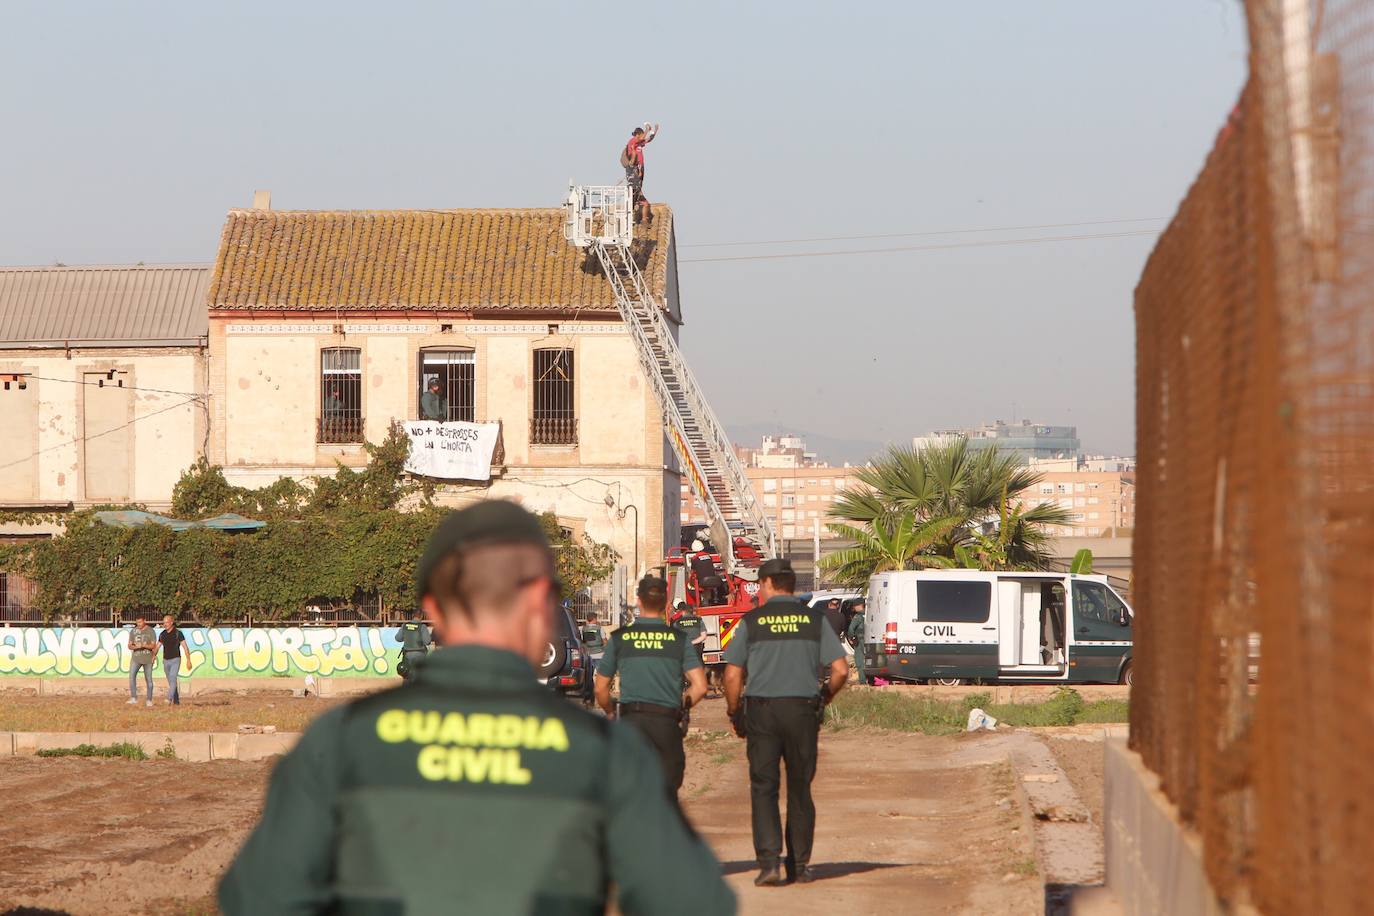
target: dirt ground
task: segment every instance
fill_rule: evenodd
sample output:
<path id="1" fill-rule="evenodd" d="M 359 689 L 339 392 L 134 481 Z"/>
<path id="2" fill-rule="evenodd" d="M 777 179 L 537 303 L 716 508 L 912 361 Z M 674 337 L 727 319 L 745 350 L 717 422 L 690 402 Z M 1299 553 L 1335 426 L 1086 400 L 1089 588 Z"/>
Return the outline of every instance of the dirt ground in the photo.
<path id="1" fill-rule="evenodd" d="M 1100 740 L 1081 740 L 1055 737 L 1046 741 L 1059 766 L 1064 772 L 1083 803 L 1090 811 L 1094 824 L 1101 828 L 1103 824 L 1104 790 L 1104 743 Z"/>
<path id="2" fill-rule="evenodd" d="M 300 731 L 318 714 L 340 700 L 334 699 L 250 695 L 212 694 L 185 698 L 179 706 L 167 706 L 159 695 L 153 707 L 127 705 L 127 697 L 115 695 L 27 696 L 9 692 L 0 696 L 0 732 L 12 731 L 84 732 L 89 731 L 126 732 L 235 731 L 240 724 L 273 725 L 280 731 Z"/>
<path id="3" fill-rule="evenodd" d="M 1002 736 L 991 734 L 938 737 L 855 730 L 823 733 L 816 789 L 818 824 L 814 862 L 821 880 L 809 885 L 762 889 L 752 887 L 754 868 L 743 743 L 727 732 L 722 701 L 714 700 L 695 715 L 683 801 L 689 816 L 717 853 L 746 913 L 881 913 L 1029 914 L 1043 911 L 1043 897 L 1028 824 L 1021 811 Z M 122 913 L 169 914 L 214 913 L 214 883 L 256 818 L 271 763 L 58 759 L 0 758 L 0 797 L 4 797 L 7 848 L 0 858 L 0 913 L 23 906 L 76 914 L 109 912 L 113 900 Z M 177 800 L 169 809 L 159 796 L 166 790 Z"/>

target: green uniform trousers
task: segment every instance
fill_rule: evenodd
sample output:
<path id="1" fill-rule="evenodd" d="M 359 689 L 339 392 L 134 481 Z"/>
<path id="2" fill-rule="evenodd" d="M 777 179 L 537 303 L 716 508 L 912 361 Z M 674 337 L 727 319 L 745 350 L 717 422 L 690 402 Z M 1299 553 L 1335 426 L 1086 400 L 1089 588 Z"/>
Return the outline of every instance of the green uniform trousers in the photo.
<path id="1" fill-rule="evenodd" d="M 752 827 L 756 857 L 760 867 L 771 867 L 779 863 L 784 839 L 778 806 L 781 781 L 779 763 L 785 764 L 787 784 L 786 863 L 790 873 L 795 866 L 809 865 L 815 830 L 815 806 L 810 792 L 817 764 L 819 723 L 817 713 L 819 699 L 748 697 L 746 701 L 746 747 L 750 778 Z"/>
<path id="2" fill-rule="evenodd" d="M 645 708 L 650 704 L 622 704 L 621 717 L 623 721 L 635 727 L 648 741 L 658 755 L 663 771 L 666 789 L 671 800 L 675 803 L 685 775 L 685 755 L 682 732 L 678 711 L 662 707 Z"/>

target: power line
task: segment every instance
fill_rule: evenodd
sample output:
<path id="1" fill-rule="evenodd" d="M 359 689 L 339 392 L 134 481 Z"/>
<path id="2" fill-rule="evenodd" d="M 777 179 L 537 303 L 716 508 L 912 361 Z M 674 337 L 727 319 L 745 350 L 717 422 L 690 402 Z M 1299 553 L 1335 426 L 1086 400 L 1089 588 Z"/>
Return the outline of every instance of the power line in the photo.
<path id="1" fill-rule="evenodd" d="M 839 251 L 804 252 L 762 255 L 749 255 L 680 259 L 678 264 L 717 262 L 752 261 L 831 257 L 868 254 L 876 254 L 1022 245 L 1052 242 L 1121 238 L 1159 234 L 1159 230 L 1150 229 L 1119 232 L 971 242 L 882 248 L 858 249 Z"/>
<path id="2" fill-rule="evenodd" d="M 756 246 L 822 242 L 935 236 L 1010 231 L 1026 231 L 1159 221 L 1168 220 L 1168 216 L 1150 218 L 1118 219 L 1047 224 L 957 229 L 880 234 L 852 235 L 754 241 L 740 241 L 709 243 L 686 243 L 679 246 L 683 248 L 700 247 Z"/>

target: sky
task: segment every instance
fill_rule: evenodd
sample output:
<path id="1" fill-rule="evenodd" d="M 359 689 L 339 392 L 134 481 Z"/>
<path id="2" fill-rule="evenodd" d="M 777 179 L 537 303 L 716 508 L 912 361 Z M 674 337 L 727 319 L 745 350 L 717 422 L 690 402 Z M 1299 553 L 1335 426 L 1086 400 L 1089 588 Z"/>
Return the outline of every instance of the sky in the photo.
<path id="1" fill-rule="evenodd" d="M 719 418 L 741 438 L 767 430 L 802 432 L 825 444 L 832 460 L 859 460 L 877 446 L 941 428 L 1012 418 L 1076 426 L 1088 451 L 1134 453 L 1133 289 L 1154 240 L 1198 171 L 1245 78 L 1245 28 L 1236 0 L 906 0 L 902 2 L 387 2 L 89 3 L 7 0 L 0 47 L 1 264 L 212 261 L 225 212 L 268 187 L 276 209 L 558 206 L 571 179 L 591 185 L 619 180 L 618 151 L 633 124 L 656 120 L 663 132 L 647 150 L 647 195 L 674 208 L 684 320 L 682 345 Z"/>

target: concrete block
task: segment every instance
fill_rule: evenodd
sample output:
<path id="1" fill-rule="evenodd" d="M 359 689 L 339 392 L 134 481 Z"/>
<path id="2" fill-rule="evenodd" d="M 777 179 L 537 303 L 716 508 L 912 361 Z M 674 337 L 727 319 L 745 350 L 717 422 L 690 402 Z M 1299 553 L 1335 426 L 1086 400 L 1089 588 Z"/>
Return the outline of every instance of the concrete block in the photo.
<path id="1" fill-rule="evenodd" d="M 15 755 L 31 755 L 40 750 L 75 747 L 83 744 L 94 743 L 92 733 L 38 732 L 14 733 Z"/>
<path id="2" fill-rule="evenodd" d="M 286 753 L 292 748 L 300 737 L 299 733 L 279 733 L 275 734 L 249 734 L 237 736 L 237 758 L 244 761 L 257 760 Z"/>
<path id="3" fill-rule="evenodd" d="M 14 743 L 14 733 L 10 732 L 0 732 L 0 757 L 12 756 L 15 752 Z"/>
<path id="4" fill-rule="evenodd" d="M 1178 819 L 1177 810 L 1160 789 L 1158 777 L 1146 767 L 1138 754 L 1128 749 L 1122 738 L 1111 738 L 1105 742 L 1104 818 L 1107 885 L 1128 916 L 1149 916 L 1160 913 L 1182 913 L 1218 916 L 1225 912 L 1206 879 L 1200 837 Z"/>
<path id="5" fill-rule="evenodd" d="M 215 732 L 209 734 L 209 753 L 211 759 L 237 759 L 238 745 L 238 735 L 234 733 Z"/>
<path id="6" fill-rule="evenodd" d="M 11 692 L 23 695 L 37 695 L 41 693 L 42 687 L 42 679 L 38 677 L 10 676 L 0 677 L 0 693 L 7 693 Z"/>

